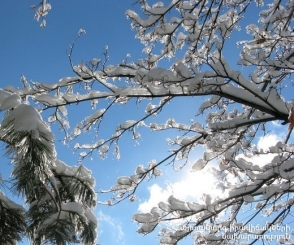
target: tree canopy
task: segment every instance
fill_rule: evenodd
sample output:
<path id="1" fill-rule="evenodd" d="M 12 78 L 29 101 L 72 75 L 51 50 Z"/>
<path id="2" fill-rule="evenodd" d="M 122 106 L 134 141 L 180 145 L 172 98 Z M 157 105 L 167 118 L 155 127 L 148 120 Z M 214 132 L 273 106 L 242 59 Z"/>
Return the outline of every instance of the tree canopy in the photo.
<path id="1" fill-rule="evenodd" d="M 192 235 L 195 244 L 238 244 L 245 239 L 245 244 L 253 244 L 259 241 L 268 242 L 273 227 L 287 225 L 292 214 L 294 169 L 293 146 L 291 142 L 291 134 L 294 124 L 294 110 L 291 91 L 293 87 L 291 77 L 294 67 L 294 45 L 293 24 L 294 2 L 290 0 L 277 0 L 265 2 L 261 0 L 173 0 L 151 4 L 145 0 L 139 0 L 136 4 L 141 6 L 141 12 L 127 10 L 126 15 L 129 19 L 138 39 L 144 44 L 144 58 L 136 61 L 129 57 L 119 64 L 111 64 L 106 46 L 102 57 L 75 64 L 71 58 L 76 44 L 85 32 L 80 28 L 77 38 L 71 45 L 68 56 L 74 75 L 62 78 L 51 84 L 29 81 L 22 76 L 23 88 L 9 86 L 0 90 L 0 109 L 6 111 L 1 123 L 0 139 L 7 144 L 6 151 L 14 165 L 12 190 L 24 196 L 28 210 L 13 202 L 0 191 L 0 244 L 15 244 L 25 233 L 33 244 L 67 244 L 72 243 L 95 244 L 98 223 L 93 213 L 96 204 L 115 205 L 126 199 L 134 201 L 139 187 L 144 180 L 164 175 L 164 169 L 169 166 L 181 169 L 190 161 L 192 152 L 199 147 L 204 150 L 203 156 L 192 164 L 191 171 L 200 171 L 210 166 L 221 194 L 217 198 L 206 193 L 198 202 L 183 200 L 170 196 L 166 202 L 161 202 L 148 213 L 135 213 L 132 219 L 140 224 L 138 233 L 149 234 L 159 227 L 160 244 L 177 244 L 188 235 Z M 75 143 L 74 150 L 80 153 L 80 163 L 97 151 L 102 159 L 112 152 L 120 158 L 120 140 L 131 133 L 132 140 L 138 140 L 146 134 L 145 127 L 154 133 L 163 131 L 172 132 L 167 140 L 171 150 L 158 160 L 150 153 L 150 162 L 145 165 L 138 165 L 129 176 L 118 176 L 117 182 L 107 190 L 99 190 L 101 194 L 97 200 L 94 180 L 89 170 L 81 164 L 77 166 L 69 166 L 57 158 L 53 134 L 50 129 L 51 123 L 58 123 L 62 129 L 65 142 L 76 141 L 89 131 L 96 135 L 95 142 Z M 100 138 L 99 129 L 106 123 L 104 119 L 110 113 L 112 108 L 122 104 L 127 105 L 134 102 L 144 105 L 142 117 L 121 122 L 107 138 Z M 173 111 L 167 122 L 159 122 L 156 117 L 164 111 L 166 106 L 177 98 L 185 101 L 189 97 L 206 98 L 200 105 L 194 104 L 197 115 L 191 114 L 191 124 L 179 122 L 181 112 Z M 265 150 L 256 146 L 258 137 L 267 135 L 273 123 L 281 125 L 279 129 L 285 133 L 284 141 L 280 141 Z M 67 108 L 77 109 L 89 100 L 95 109 L 94 113 L 81 118 L 77 125 L 71 125 Z M 38 5 L 32 7 L 43 28 L 46 24 L 45 18 L 52 6 L 44 0 Z M 277 239 L 280 244 L 293 244 L 290 231 Z M 103 193 L 114 193 L 113 199 L 105 200 L 100 199 Z M 106 108 L 95 107 L 99 100 L 107 100 Z M 265 155 L 271 158 L 262 164 L 255 159 Z M 41 118 L 44 112 L 51 114 L 47 123 Z M 247 229 L 257 223 L 264 229 Z M 246 218 L 240 216 L 244 210 L 251 210 Z M 180 229 L 171 229 L 168 225 L 172 223 Z M 196 228 L 201 226 L 211 227 L 200 231 Z"/>

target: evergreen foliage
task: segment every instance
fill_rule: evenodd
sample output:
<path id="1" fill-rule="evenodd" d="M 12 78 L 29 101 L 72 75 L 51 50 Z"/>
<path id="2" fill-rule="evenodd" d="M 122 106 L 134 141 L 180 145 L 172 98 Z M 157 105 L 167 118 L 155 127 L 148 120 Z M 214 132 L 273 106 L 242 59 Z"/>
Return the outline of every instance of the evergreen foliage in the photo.
<path id="1" fill-rule="evenodd" d="M 16 193 L 24 197 L 29 208 L 25 213 L 24 208 L 18 206 L 14 208 L 9 205 L 5 205 L 5 200 L 1 202 L 1 238 L 4 244 L 16 244 L 16 241 L 21 239 L 21 235 L 27 234 L 30 238 L 32 245 L 51 244 L 62 245 L 73 243 L 94 244 L 96 239 L 96 232 L 97 224 L 95 219 L 91 216 L 87 215 L 95 205 L 96 195 L 93 188 L 95 183 L 89 176 L 90 172 L 82 166 L 74 167 L 67 166 L 56 158 L 56 154 L 53 142 L 54 137 L 46 123 L 43 122 L 41 117 L 37 111 L 32 107 L 28 105 L 20 105 L 16 108 L 8 111 L 5 116 L 0 128 L 1 139 L 7 143 L 7 155 L 11 156 L 14 167 L 12 172 L 13 182 L 12 190 Z M 30 122 L 29 126 L 31 130 L 26 130 L 26 121 Z M 36 125 L 31 125 L 32 121 Z"/>

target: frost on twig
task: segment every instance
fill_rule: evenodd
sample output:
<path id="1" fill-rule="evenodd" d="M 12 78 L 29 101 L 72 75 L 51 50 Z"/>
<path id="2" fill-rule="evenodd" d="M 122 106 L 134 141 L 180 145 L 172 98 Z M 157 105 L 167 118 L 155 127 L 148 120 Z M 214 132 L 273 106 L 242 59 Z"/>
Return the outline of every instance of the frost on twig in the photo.
<path id="1" fill-rule="evenodd" d="M 45 18 L 48 14 L 51 9 L 51 5 L 47 0 L 43 0 L 37 5 L 33 5 L 29 8 L 33 9 L 37 9 L 36 10 L 35 14 L 34 19 L 39 22 L 40 20 L 40 27 L 44 27 L 46 26 L 46 22 Z"/>

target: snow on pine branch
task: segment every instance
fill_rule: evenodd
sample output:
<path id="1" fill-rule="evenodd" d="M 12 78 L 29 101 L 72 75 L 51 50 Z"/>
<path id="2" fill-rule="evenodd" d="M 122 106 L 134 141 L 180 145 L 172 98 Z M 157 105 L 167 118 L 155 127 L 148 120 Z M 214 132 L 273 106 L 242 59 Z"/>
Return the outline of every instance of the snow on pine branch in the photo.
<path id="1" fill-rule="evenodd" d="M 11 244 L 11 241 L 15 243 L 21 241 L 22 237 L 22 235 L 26 230 L 27 226 L 25 220 L 25 213 L 26 211 L 24 207 L 18 204 L 17 204 L 11 200 L 1 191 L 0 192 L 0 196 L 1 218 L 1 222 L 6 225 L 2 225 L 1 230 L 2 234 L 3 234 L 0 239 L 1 243 L 6 244 Z"/>
<path id="2" fill-rule="evenodd" d="M 34 107 L 24 104 L 20 104 L 20 98 L 18 94 L 9 95 L 3 92 L 2 94 L 2 110 L 4 106 L 7 111 L 1 124 L 0 131 L 1 140 L 7 144 L 7 154 L 11 154 L 14 167 L 12 171 L 12 175 L 14 182 L 14 191 L 26 197 L 26 203 L 29 207 L 27 210 L 15 204 L 3 195 L 0 199 L 1 209 L 1 216 L 4 222 L 9 223 L 8 219 L 13 220 L 18 222 L 12 232 L 5 233 L 1 242 L 10 243 L 10 241 L 5 242 L 8 233 L 15 233 L 15 239 L 20 240 L 19 233 L 26 229 L 29 236 L 32 241 L 48 242 L 59 241 L 77 242 L 77 239 L 72 236 L 73 233 L 80 237 L 81 241 L 87 243 L 94 243 L 96 236 L 97 221 L 94 217 L 91 210 L 96 204 L 96 197 L 94 189 L 95 181 L 91 176 L 91 172 L 81 165 L 78 167 L 71 167 L 56 159 L 56 153 L 54 145 L 54 136 L 49 127 L 42 119 L 41 115 Z M 6 216 L 5 211 L 13 209 L 13 217 Z M 58 235 L 52 231 L 52 227 L 58 228 Z M 28 221 L 26 228 L 25 216 Z"/>

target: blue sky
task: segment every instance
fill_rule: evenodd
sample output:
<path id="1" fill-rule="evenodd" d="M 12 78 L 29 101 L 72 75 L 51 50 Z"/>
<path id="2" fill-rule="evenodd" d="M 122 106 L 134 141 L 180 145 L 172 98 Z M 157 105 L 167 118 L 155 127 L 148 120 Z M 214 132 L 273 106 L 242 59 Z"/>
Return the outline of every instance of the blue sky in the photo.
<path id="1" fill-rule="evenodd" d="M 145 57 L 141 51 L 143 46 L 139 41 L 134 38 L 135 32 L 130 29 L 130 22 L 124 15 L 127 8 L 138 9 L 138 6 L 133 6 L 134 0 L 114 0 L 110 1 L 88 0 L 77 0 L 51 1 L 52 9 L 46 19 L 48 24 L 44 29 L 39 29 L 39 23 L 33 20 L 34 11 L 28 8 L 33 4 L 37 4 L 38 0 L 11 0 L 7 1 L 0 1 L 0 25 L 2 36 L 0 48 L 0 67 L 1 87 L 4 88 L 8 85 L 21 86 L 20 79 L 22 73 L 29 80 L 50 83 L 57 82 L 60 78 L 73 75 L 66 53 L 81 27 L 87 32 L 77 43 L 73 55 L 73 62 L 88 61 L 95 57 L 100 58 L 105 46 L 109 46 L 110 64 L 115 64 L 121 61 L 129 53 L 134 60 Z M 150 191 L 154 198 L 164 194 L 168 187 L 167 180 L 179 184 L 170 186 L 177 195 L 181 191 L 176 189 L 183 186 L 188 187 L 203 182 L 210 188 L 208 184 L 201 180 L 201 176 L 189 176 L 189 166 L 176 175 L 170 166 L 165 166 L 164 178 L 144 182 L 136 195 L 140 198 L 135 202 L 126 201 L 113 207 L 98 206 L 95 211 L 100 223 L 98 231 L 99 235 L 98 243 L 102 245 L 131 244 L 158 244 L 159 237 L 154 234 L 142 236 L 136 233 L 136 224 L 131 221 L 133 213 L 145 207 L 139 205 L 150 198 Z M 132 174 L 137 165 L 142 164 L 146 165 L 152 158 L 160 159 L 166 155 L 168 148 L 165 140 L 167 136 L 173 138 L 175 134 L 163 133 L 152 133 L 144 129 L 144 135 L 138 144 L 131 140 L 131 133 L 121 140 L 121 158 L 118 162 L 110 151 L 106 160 L 102 161 L 97 154 L 93 154 L 93 160 L 85 159 L 84 164 L 92 170 L 97 182 L 97 189 L 106 189 L 115 183 L 117 177 Z M 105 119 L 108 123 L 103 125 L 101 137 L 112 132 L 118 124 L 130 119 L 137 119 L 144 114 L 145 104 L 138 108 L 134 101 L 129 105 L 116 107 Z M 175 112 L 180 121 L 189 123 L 196 113 L 199 99 L 191 98 L 183 100 L 179 99 L 172 102 L 162 114 L 155 119 L 162 124 Z M 70 165 L 77 164 L 79 154 L 73 154 L 73 143 L 67 146 L 59 142 L 62 138 L 62 134 L 57 125 L 51 125 L 56 137 L 56 145 L 58 157 Z M 72 128 L 82 119 L 81 115 L 92 112 L 89 104 L 78 108 L 73 107 L 69 109 L 69 117 L 72 122 Z M 9 175 L 10 168 L 8 158 L 1 158 L 1 172 L 6 179 Z M 203 154 L 199 149 L 191 154 L 196 159 Z M 108 102 L 99 102 L 96 108 L 101 109 Z M 93 135 L 86 133 L 86 138 L 92 139 Z M 97 199 L 106 200 L 100 194 Z M 201 191 L 195 187 L 194 192 Z M 25 241 L 21 244 L 27 245 L 29 243 Z M 50 115 L 45 113 L 44 119 Z M 0 155 L 4 155 L 3 147 Z M 185 199 L 186 193 L 182 193 Z M 192 182 L 196 179 L 201 181 Z M 210 179 L 206 175 L 206 180 Z"/>

